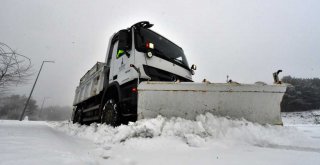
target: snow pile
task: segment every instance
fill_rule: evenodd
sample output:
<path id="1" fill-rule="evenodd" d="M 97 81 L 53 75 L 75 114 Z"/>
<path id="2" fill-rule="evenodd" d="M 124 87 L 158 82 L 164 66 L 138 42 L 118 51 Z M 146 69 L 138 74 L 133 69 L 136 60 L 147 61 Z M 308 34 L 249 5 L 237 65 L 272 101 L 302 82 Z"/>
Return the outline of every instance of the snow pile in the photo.
<path id="1" fill-rule="evenodd" d="M 294 112 L 284 112 L 280 115 L 282 115 L 283 122 L 287 125 L 307 124 L 320 124 L 320 110 L 314 110 L 310 111 Z"/>
<path id="2" fill-rule="evenodd" d="M 173 137 L 181 140 L 190 146 L 195 147 L 205 146 L 208 142 L 225 142 L 228 144 L 248 144 L 256 146 L 273 146 L 278 145 L 293 146 L 312 146 L 312 143 L 308 142 L 307 137 L 294 127 L 273 126 L 267 125 L 265 126 L 243 120 L 233 120 L 222 117 L 218 117 L 208 113 L 204 115 L 199 115 L 195 121 L 188 120 L 180 118 L 170 118 L 170 119 L 160 116 L 156 118 L 141 120 L 134 123 L 129 123 L 129 125 L 122 125 L 116 128 L 103 124 L 92 124 L 89 126 L 74 124 L 69 122 L 51 123 L 53 127 L 64 132 L 92 140 L 98 144 L 106 144 L 106 145 L 123 143 L 130 140 L 143 138 L 148 139 L 158 137 Z"/>

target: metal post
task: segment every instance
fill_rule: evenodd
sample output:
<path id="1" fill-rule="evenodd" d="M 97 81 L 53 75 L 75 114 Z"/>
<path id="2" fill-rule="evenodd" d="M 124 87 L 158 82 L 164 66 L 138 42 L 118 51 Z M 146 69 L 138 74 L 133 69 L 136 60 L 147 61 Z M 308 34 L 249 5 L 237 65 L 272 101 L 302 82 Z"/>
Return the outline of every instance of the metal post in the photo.
<path id="1" fill-rule="evenodd" d="M 40 120 L 41 118 L 41 117 L 43 109 L 44 104 L 47 98 L 48 99 L 51 97 L 44 97 L 42 103 L 40 110 L 39 117 Z"/>
<path id="2" fill-rule="evenodd" d="M 20 121 L 22 121 L 27 107 L 29 103 L 31 97 L 36 84 L 38 79 L 43 66 L 45 62 L 50 62 L 54 63 L 54 61 L 43 61 L 37 76 L 32 88 L 26 103 L 23 110 L 21 115 L 20 117 Z"/>

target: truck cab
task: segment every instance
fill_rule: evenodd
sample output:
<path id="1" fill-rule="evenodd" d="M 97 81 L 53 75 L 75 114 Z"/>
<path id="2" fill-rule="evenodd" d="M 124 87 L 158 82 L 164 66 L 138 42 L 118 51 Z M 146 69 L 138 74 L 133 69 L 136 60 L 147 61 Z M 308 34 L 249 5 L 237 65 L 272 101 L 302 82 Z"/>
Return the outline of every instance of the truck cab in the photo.
<path id="1" fill-rule="evenodd" d="M 192 81 L 192 70 L 189 68 L 187 60 L 182 49 L 178 46 L 164 37 L 149 29 L 152 25 L 147 22 L 140 22 L 127 29 L 121 30 L 113 36 L 110 43 L 109 50 L 106 60 L 107 66 L 110 66 L 110 74 L 109 83 L 116 81 L 121 85 L 136 79 L 139 78 L 143 81 L 145 80 L 154 81 Z"/>

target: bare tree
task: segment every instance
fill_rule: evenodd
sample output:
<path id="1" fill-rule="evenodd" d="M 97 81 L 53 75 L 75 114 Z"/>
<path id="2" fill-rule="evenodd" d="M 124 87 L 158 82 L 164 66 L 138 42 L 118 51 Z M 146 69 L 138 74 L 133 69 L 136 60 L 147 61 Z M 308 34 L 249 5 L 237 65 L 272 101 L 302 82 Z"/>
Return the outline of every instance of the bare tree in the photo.
<path id="1" fill-rule="evenodd" d="M 31 76 L 30 72 L 31 66 L 31 60 L 27 57 L 23 55 L 17 53 L 13 50 L 7 45 L 3 43 L 0 42 L 0 93 L 7 91 L 10 86 L 17 85 L 21 83 L 26 81 L 27 77 Z"/>

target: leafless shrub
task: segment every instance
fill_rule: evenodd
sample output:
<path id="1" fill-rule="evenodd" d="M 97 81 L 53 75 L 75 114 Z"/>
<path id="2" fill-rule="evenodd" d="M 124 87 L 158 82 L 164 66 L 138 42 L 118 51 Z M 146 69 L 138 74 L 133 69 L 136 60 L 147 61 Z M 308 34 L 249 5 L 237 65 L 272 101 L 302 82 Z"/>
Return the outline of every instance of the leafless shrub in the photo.
<path id="1" fill-rule="evenodd" d="M 0 94 L 3 93 L 8 90 L 10 86 L 18 85 L 26 81 L 29 76 L 31 75 L 30 71 L 31 67 L 31 60 L 27 57 L 16 52 L 7 45 L 3 43 L 0 42 Z"/>

